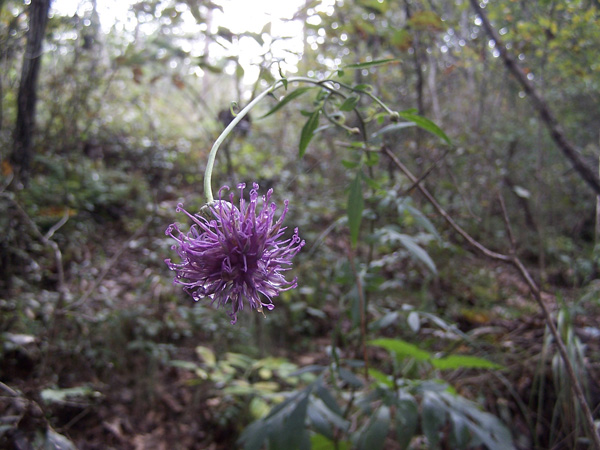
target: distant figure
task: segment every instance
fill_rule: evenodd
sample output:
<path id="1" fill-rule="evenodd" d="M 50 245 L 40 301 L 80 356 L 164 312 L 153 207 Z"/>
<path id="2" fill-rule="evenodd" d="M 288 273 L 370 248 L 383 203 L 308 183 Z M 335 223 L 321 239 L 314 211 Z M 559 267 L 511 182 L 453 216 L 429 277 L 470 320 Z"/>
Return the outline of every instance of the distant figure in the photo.
<path id="1" fill-rule="evenodd" d="M 246 115 L 237 125 L 232 132 L 236 133 L 242 137 L 245 137 L 249 135 L 251 130 L 251 119 L 249 115 Z M 226 127 L 235 117 L 232 113 L 230 108 L 221 110 L 218 114 L 218 118 L 221 123 Z"/>

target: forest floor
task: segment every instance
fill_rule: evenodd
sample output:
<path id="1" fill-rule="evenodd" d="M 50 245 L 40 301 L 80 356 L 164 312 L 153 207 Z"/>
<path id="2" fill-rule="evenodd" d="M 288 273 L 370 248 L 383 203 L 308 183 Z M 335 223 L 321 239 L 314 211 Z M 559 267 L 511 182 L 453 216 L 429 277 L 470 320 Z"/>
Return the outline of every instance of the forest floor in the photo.
<path id="1" fill-rule="evenodd" d="M 78 449 L 230 449 L 246 424 L 235 420 L 236 412 L 212 382 L 200 378 L 197 372 L 172 361 L 198 363 L 197 345 L 212 346 L 220 331 L 210 335 L 196 331 L 186 335 L 187 320 L 169 298 L 164 278 L 154 270 L 160 266 L 162 223 L 146 222 L 133 239 L 117 228 L 106 227 L 97 248 L 88 249 L 79 267 L 99 267 L 93 258 L 100 250 L 105 256 L 105 264 L 87 277 L 69 278 L 78 292 L 94 291 L 78 309 L 49 318 L 31 310 L 32 319 L 40 321 L 39 333 L 4 354 L 1 380 L 4 392 L 0 399 L 0 409 L 5 417 L 21 417 L 19 429 L 26 436 L 48 421 L 53 429 L 72 440 Z M 495 277 L 495 289 L 501 289 L 503 302 L 487 309 L 473 307 L 458 309 L 450 315 L 461 331 L 477 340 L 484 354 L 498 353 L 505 369 L 484 371 L 463 369 L 445 373 L 445 378 L 461 395 L 482 402 L 488 410 L 511 424 L 514 435 L 528 435 L 533 428 L 543 435 L 554 423 L 552 404 L 556 405 L 557 391 L 551 372 L 558 366 L 549 342 L 543 317 L 528 294 L 527 286 L 511 270 L 467 255 L 461 263 L 466 269 L 486 267 Z M 600 339 L 600 313 L 597 306 L 575 316 L 572 330 L 585 347 L 588 391 L 593 404 L 600 404 Z M 289 346 L 289 350 L 276 349 L 277 354 L 300 366 L 328 362 L 325 349 L 331 342 L 326 329 L 320 336 L 311 336 L 311 346 Z M 543 297 L 550 309 L 557 313 L 556 295 L 548 293 Z M 331 318 L 341 316 L 332 305 L 324 309 Z M 434 334 L 436 330 L 423 327 L 421 334 Z M 562 291 L 560 297 L 568 301 L 568 291 Z M 165 329 L 167 319 L 171 325 Z"/>

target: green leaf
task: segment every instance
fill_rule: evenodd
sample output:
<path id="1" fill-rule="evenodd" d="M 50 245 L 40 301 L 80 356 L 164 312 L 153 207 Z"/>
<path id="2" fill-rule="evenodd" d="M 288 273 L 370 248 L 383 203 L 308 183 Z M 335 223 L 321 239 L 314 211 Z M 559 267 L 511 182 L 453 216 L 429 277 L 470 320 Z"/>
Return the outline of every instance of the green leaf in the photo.
<path id="1" fill-rule="evenodd" d="M 419 127 L 439 137 L 447 143 L 451 145 L 451 142 L 447 135 L 433 122 L 426 118 L 413 113 L 411 109 L 407 111 L 399 112 L 398 115 L 403 118 L 409 121 L 413 122 Z"/>
<path id="2" fill-rule="evenodd" d="M 350 187 L 350 189 L 347 206 L 348 223 L 350 231 L 351 242 L 353 246 L 356 246 L 358 239 L 364 206 L 364 201 L 362 191 L 361 173 L 359 171 Z"/>
<path id="3" fill-rule="evenodd" d="M 368 167 L 372 167 L 378 164 L 380 160 L 380 153 L 369 152 L 366 154 L 366 158 L 365 162 Z"/>
<path id="4" fill-rule="evenodd" d="M 268 403 L 261 397 L 253 397 L 249 405 L 249 409 L 250 413 L 253 418 L 258 419 L 264 417 L 268 414 L 270 409 Z"/>
<path id="5" fill-rule="evenodd" d="M 414 311 L 411 311 L 408 316 L 407 318 L 407 322 L 409 326 L 414 333 L 418 332 L 420 328 L 420 318 L 418 312 Z"/>
<path id="6" fill-rule="evenodd" d="M 441 242 L 441 237 L 437 231 L 434 225 L 429 220 L 421 211 L 407 203 L 407 201 L 401 201 L 398 205 L 398 213 L 401 214 L 405 212 L 409 213 L 415 220 L 415 221 L 433 235 Z"/>
<path id="7" fill-rule="evenodd" d="M 331 424 L 327 419 L 324 414 L 322 414 L 319 408 L 315 406 L 315 401 L 310 402 L 307 410 L 307 415 L 311 424 L 317 432 L 326 437 L 330 439 L 334 439 L 333 430 Z"/>
<path id="8" fill-rule="evenodd" d="M 335 413 L 336 415 L 341 416 L 344 414 L 331 393 L 330 393 L 328 389 L 321 384 L 319 384 L 316 389 L 315 393 L 317 397 L 321 399 L 328 409 Z"/>
<path id="9" fill-rule="evenodd" d="M 367 84 L 359 84 L 354 86 L 351 88 L 355 91 L 366 92 L 371 92 L 373 91 L 373 87 L 371 85 Z"/>
<path id="10" fill-rule="evenodd" d="M 416 122 L 402 122 L 398 123 L 393 123 L 386 126 L 377 131 L 378 132 L 373 133 L 372 138 L 376 138 L 385 134 L 386 134 L 402 129 L 410 127 L 416 126 Z"/>
<path id="11" fill-rule="evenodd" d="M 70 401 L 83 404 L 88 402 L 91 399 L 101 397 L 101 393 L 94 390 L 88 386 L 80 386 L 76 387 L 59 389 L 53 389 L 49 388 L 41 391 L 40 395 L 43 401 L 48 404 L 61 404 Z"/>
<path id="12" fill-rule="evenodd" d="M 305 430 L 305 425 L 307 410 L 309 399 L 309 392 L 308 390 L 303 393 L 304 394 L 295 405 L 284 421 L 284 425 L 281 431 L 286 438 L 287 444 L 286 448 L 292 449 L 293 448 L 298 448 L 301 440 L 302 434 Z"/>
<path id="13" fill-rule="evenodd" d="M 349 370 L 342 367 L 343 368 L 339 368 L 338 373 L 340 377 L 340 379 L 344 381 L 354 388 L 359 388 L 363 387 L 363 383 L 361 379 L 360 379 Z"/>
<path id="14" fill-rule="evenodd" d="M 464 424 L 474 436 L 490 450 L 514 450 L 511 433 L 499 419 L 491 414 L 481 410 L 480 406 L 462 397 L 446 392 L 433 393 L 438 401 L 437 408 L 443 410 L 447 413 L 462 416 L 463 420 L 458 424 L 461 428 Z M 452 424 L 457 424 L 456 417 Z"/>
<path id="15" fill-rule="evenodd" d="M 440 439 L 440 432 L 446 421 L 446 411 L 443 406 L 443 402 L 439 399 L 436 393 L 430 392 L 425 392 L 422 404 L 422 428 L 428 442 L 428 448 L 436 448 Z"/>
<path id="16" fill-rule="evenodd" d="M 390 388 L 394 388 L 394 384 L 390 377 L 384 373 L 378 370 L 373 368 L 369 368 L 368 370 L 369 376 L 379 383 L 380 383 Z"/>
<path id="17" fill-rule="evenodd" d="M 287 104 L 294 99 L 299 97 L 303 94 L 309 90 L 314 88 L 312 87 L 303 87 L 295 90 L 291 92 L 279 101 L 272 109 L 259 118 L 261 119 L 266 117 L 276 112 Z M 287 79 L 284 83 L 287 88 Z"/>
<path id="18" fill-rule="evenodd" d="M 383 449 L 390 425 L 390 412 L 389 407 L 382 405 L 377 411 L 368 424 L 366 429 L 360 438 L 358 448 L 366 450 L 376 450 Z"/>
<path id="19" fill-rule="evenodd" d="M 402 398 L 398 399 L 396 404 L 395 419 L 396 436 L 399 444 L 402 449 L 408 448 L 411 440 L 417 430 L 419 414 L 417 404 L 413 397 L 405 393 Z"/>
<path id="20" fill-rule="evenodd" d="M 411 357 L 420 360 L 427 360 L 431 358 L 430 353 L 420 349 L 416 346 L 400 339 L 384 338 L 379 338 L 368 342 L 369 345 L 384 348 L 394 353 L 398 358 Z"/>
<path id="21" fill-rule="evenodd" d="M 312 139 L 319 122 L 321 111 L 321 109 L 317 109 L 312 113 L 307 121 L 301 130 L 301 134 L 299 148 L 299 158 L 303 157 L 307 149 L 308 145 Z"/>
<path id="22" fill-rule="evenodd" d="M 397 231 L 395 226 L 387 226 L 380 229 L 378 233 L 383 242 L 397 242 L 405 247 L 412 257 L 426 265 L 433 273 L 438 273 L 435 264 L 427 252 L 416 243 L 413 237 L 399 232 Z"/>
<path id="23" fill-rule="evenodd" d="M 350 450 L 351 448 L 349 441 L 339 441 L 335 442 L 319 434 L 313 434 L 311 437 L 311 450 Z"/>
<path id="24" fill-rule="evenodd" d="M 484 359 L 467 355 L 451 355 L 443 358 L 433 359 L 432 362 L 433 366 L 441 370 L 449 370 L 463 368 L 471 368 L 494 369 L 501 369 L 502 366 Z"/>
<path id="25" fill-rule="evenodd" d="M 360 165 L 360 161 L 357 162 L 345 160 L 342 160 L 341 162 L 344 167 L 348 169 L 352 169 L 356 168 Z"/>
<path id="26" fill-rule="evenodd" d="M 208 348 L 203 346 L 197 346 L 195 350 L 197 355 L 202 358 L 205 363 L 210 367 L 215 366 L 216 362 L 216 359 L 214 354 L 211 349 Z"/>
<path id="27" fill-rule="evenodd" d="M 433 273 L 437 273 L 436 267 L 433 261 L 427 252 L 418 245 L 411 236 L 403 234 L 399 234 L 398 238 L 401 243 L 409 252 L 415 259 L 419 260 L 425 264 Z"/>
<path id="28" fill-rule="evenodd" d="M 342 412 L 340 410 L 339 414 L 335 412 L 320 398 L 313 398 L 311 404 L 312 408 L 313 407 L 332 424 L 341 430 L 345 431 L 349 429 L 351 423 L 345 419 L 341 416 Z"/>
<path id="29" fill-rule="evenodd" d="M 170 361 L 169 361 L 168 365 L 179 368 L 192 371 L 198 369 L 198 365 L 194 363 L 189 361 L 181 360 L 172 360 Z"/>
<path id="30" fill-rule="evenodd" d="M 264 443 L 267 439 L 270 431 L 270 424 L 262 420 L 258 420 L 244 429 L 237 442 L 238 445 L 243 446 L 243 450 L 260 450 Z"/>
<path id="31" fill-rule="evenodd" d="M 362 69 L 367 68 L 384 65 L 394 62 L 398 62 L 401 60 L 397 58 L 390 58 L 388 59 L 377 60 L 360 63 L 351 64 L 343 67 L 346 69 Z"/>
<path id="32" fill-rule="evenodd" d="M 380 183 L 373 179 L 369 177 L 364 177 L 364 180 L 369 187 L 374 190 L 378 190 L 382 188 L 381 187 Z"/>
<path id="33" fill-rule="evenodd" d="M 344 102 L 342 103 L 340 107 L 340 111 L 352 111 L 357 105 L 361 97 L 357 96 L 352 96 L 347 98 L 346 98 Z"/>
<path id="34" fill-rule="evenodd" d="M 450 411 L 450 421 L 452 425 L 450 438 L 452 447 L 458 450 L 462 450 L 467 448 L 470 440 L 470 435 L 469 430 L 467 425 L 467 421 L 464 416 L 453 411 Z"/>

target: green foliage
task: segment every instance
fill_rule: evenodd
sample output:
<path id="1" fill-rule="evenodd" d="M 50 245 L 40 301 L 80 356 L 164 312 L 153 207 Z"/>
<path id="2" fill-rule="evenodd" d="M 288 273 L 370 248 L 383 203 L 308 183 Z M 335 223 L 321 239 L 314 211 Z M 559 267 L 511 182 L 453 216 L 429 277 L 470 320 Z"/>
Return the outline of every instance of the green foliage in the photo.
<path id="1" fill-rule="evenodd" d="M 172 444 L 171 429 L 197 441 L 180 446 L 302 449 L 401 448 L 513 448 L 545 448 L 581 445 L 585 433 L 564 364 L 547 332 L 543 339 L 536 307 L 512 272 L 472 254 L 382 152 L 388 149 L 411 170 L 457 223 L 491 248 L 507 253 L 512 247 L 497 196 L 503 195 L 517 244 L 515 250 L 548 292 L 564 291 L 564 305 L 558 312 L 558 325 L 580 380 L 590 379 L 589 364 L 596 356 L 599 255 L 594 235 L 594 199 L 554 147 L 526 97 L 509 76 L 467 2 L 457 5 L 418 1 L 309 2 L 296 17 L 306 19 L 298 73 L 309 73 L 315 84 L 293 83 L 273 50 L 288 38 L 272 35 L 268 24 L 259 32 L 235 32 L 211 22 L 212 12 L 223 8 L 211 2 L 156 0 L 134 4 L 125 22 L 104 33 L 93 8 L 82 8 L 71 18 L 56 12 L 50 21 L 40 80 L 34 167 L 28 187 L 14 183 L 10 157 L 19 79 L 28 28 L 24 2 L 0 1 L 0 227 L 0 283 L 1 379 L 6 385 L 23 383 L 59 433 L 81 437 L 95 419 L 111 442 L 82 442 L 81 446 L 117 447 L 142 445 L 122 416 L 147 427 Z M 246 315 L 234 328 L 205 299 L 196 304 L 173 286 L 163 262 L 170 249 L 164 231 L 179 201 L 198 209 L 202 205 L 201 176 L 208 148 L 224 126 L 216 112 L 235 102 L 242 106 L 278 76 L 282 78 L 278 100 L 253 115 L 248 130 L 230 136 L 218 158 L 214 181 L 220 185 L 256 181 L 290 201 L 289 219 L 307 242 L 293 270 L 300 288 L 281 295 L 268 319 Z M 593 166 L 598 161 L 597 125 L 599 121 L 598 8 L 587 2 L 497 2 L 488 2 L 485 9 L 512 54 L 548 102 L 581 155 Z M 262 57 L 254 59 L 260 76 L 250 87 L 251 71 L 237 51 L 250 41 L 261 47 Z M 37 433 L 39 445 L 60 445 L 60 435 L 48 428 Z M 19 416 L 7 390 L 0 403 L 9 418 Z M 4 447 L 14 423 L 0 429 L 0 447 Z M 67 416 L 64 409 L 78 405 L 87 409 L 82 415 Z M 481 384 L 461 375 L 474 372 Z M 507 429 L 527 430 L 512 437 Z"/>
<path id="2" fill-rule="evenodd" d="M 454 370 L 464 368 L 497 369 L 503 368 L 502 366 L 481 358 L 467 355 L 449 355 L 444 357 L 440 357 L 432 355 L 428 352 L 421 349 L 414 345 L 399 339 L 380 338 L 368 342 L 369 345 L 380 347 L 392 352 L 399 363 L 405 358 L 410 358 L 421 361 L 429 361 L 433 367 L 442 370 Z"/>
<path id="3" fill-rule="evenodd" d="M 391 432 L 395 433 L 401 448 L 408 448 L 413 438 L 419 435 L 419 428 L 427 440 L 429 448 L 437 447 L 447 423 L 452 427 L 452 445 L 456 448 L 469 448 L 482 444 L 489 448 L 499 450 L 513 448 L 510 432 L 497 418 L 483 411 L 475 404 L 451 392 L 447 385 L 436 381 L 411 381 L 403 379 L 389 379 L 377 371 L 371 370 L 377 381 L 370 389 L 356 396 L 351 385 L 344 388 L 345 380 L 341 370 L 332 369 L 331 375 L 337 372 L 338 385 L 335 390 L 329 389 L 322 383 L 328 378 L 325 372 L 305 388 L 291 393 L 265 417 L 251 424 L 241 436 L 239 442 L 246 449 L 259 449 L 268 442 L 268 448 L 281 448 L 286 445 L 290 448 L 305 448 L 308 439 L 319 448 L 334 448 L 338 445 L 345 446 L 352 442 L 352 448 L 379 449 L 385 448 Z M 352 433 L 345 415 L 359 414 L 361 426 Z M 294 432 L 295 440 L 287 440 L 292 422 L 297 427 Z M 354 399 L 358 408 L 354 414 L 350 408 Z M 347 408 L 340 407 L 340 402 L 348 402 Z M 333 433 L 332 425 L 337 428 L 337 433 Z M 340 400 L 334 399 L 333 391 Z"/>

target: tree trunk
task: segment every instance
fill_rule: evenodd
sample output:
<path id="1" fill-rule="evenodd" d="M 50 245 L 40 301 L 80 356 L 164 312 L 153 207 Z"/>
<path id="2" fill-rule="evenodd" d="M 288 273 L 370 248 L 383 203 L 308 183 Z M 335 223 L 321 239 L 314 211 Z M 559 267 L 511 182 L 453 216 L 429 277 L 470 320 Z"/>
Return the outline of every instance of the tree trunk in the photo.
<path id="1" fill-rule="evenodd" d="M 424 86 L 423 65 L 423 59 L 421 54 L 420 35 L 419 31 L 416 29 L 412 29 L 412 34 L 413 40 L 412 44 L 414 64 L 415 65 L 416 81 L 417 103 L 418 114 L 422 116 L 425 115 L 424 96 L 423 90 Z M 420 152 L 423 133 L 421 129 L 417 127 L 416 132 L 416 141 L 417 151 Z M 412 16 L 409 0 L 405 0 L 405 13 L 408 21 Z"/>
<path id="2" fill-rule="evenodd" d="M 29 27 L 26 48 L 23 59 L 22 69 L 17 101 L 17 119 L 14 133 L 13 150 L 11 158 L 16 173 L 21 182 L 26 183 L 29 175 L 32 149 L 32 139 L 35 123 L 35 111 L 37 96 L 37 84 L 41 62 L 42 52 L 42 45 L 48 20 L 48 16 L 51 0 L 32 0 L 29 9 Z"/>

